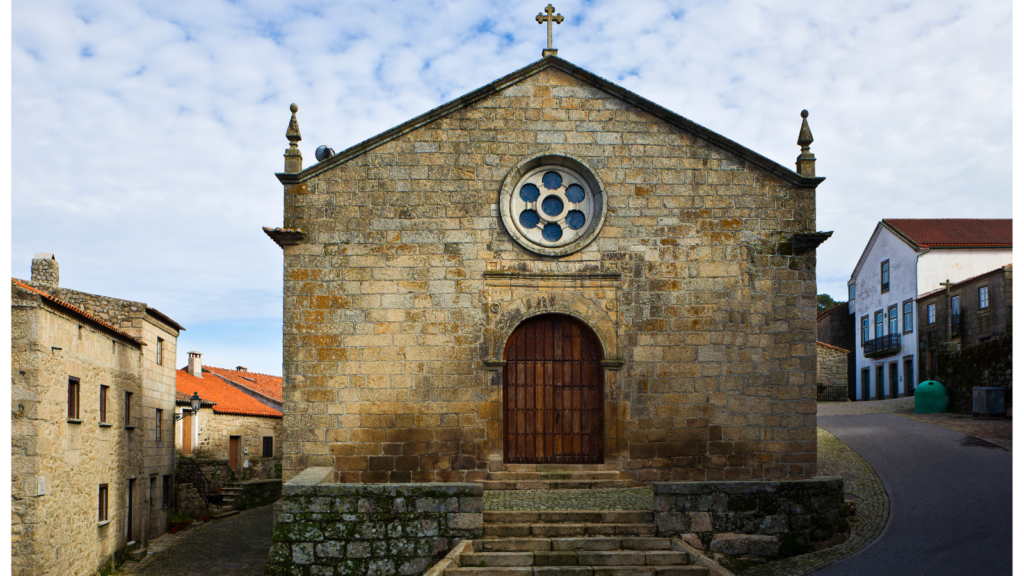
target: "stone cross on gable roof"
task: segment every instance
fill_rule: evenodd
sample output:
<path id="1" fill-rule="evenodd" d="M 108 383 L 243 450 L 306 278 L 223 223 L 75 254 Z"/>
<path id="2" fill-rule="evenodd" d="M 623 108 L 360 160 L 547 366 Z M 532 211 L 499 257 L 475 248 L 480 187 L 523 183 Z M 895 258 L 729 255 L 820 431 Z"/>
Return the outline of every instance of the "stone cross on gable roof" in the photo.
<path id="1" fill-rule="evenodd" d="M 557 49 L 553 49 L 552 23 L 559 24 L 564 20 L 562 14 L 555 14 L 555 8 L 550 3 L 545 9 L 545 13 L 537 14 L 536 21 L 540 24 L 547 23 L 547 49 L 542 52 L 542 56 L 544 57 L 557 55 Z"/>

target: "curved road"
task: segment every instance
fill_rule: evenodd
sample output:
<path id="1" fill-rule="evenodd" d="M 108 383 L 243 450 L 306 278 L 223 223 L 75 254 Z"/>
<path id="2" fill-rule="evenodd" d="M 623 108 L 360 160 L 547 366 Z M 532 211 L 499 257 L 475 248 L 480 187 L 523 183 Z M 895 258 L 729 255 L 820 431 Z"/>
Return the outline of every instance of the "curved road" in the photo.
<path id="1" fill-rule="evenodd" d="M 890 498 L 890 512 L 888 522 L 881 535 L 864 550 L 831 566 L 814 572 L 814 576 L 878 575 L 921 576 L 1008 575 L 1012 573 L 1012 452 L 944 428 L 889 414 L 866 414 L 842 416 L 818 416 L 818 425 L 842 440 L 874 467 Z"/>

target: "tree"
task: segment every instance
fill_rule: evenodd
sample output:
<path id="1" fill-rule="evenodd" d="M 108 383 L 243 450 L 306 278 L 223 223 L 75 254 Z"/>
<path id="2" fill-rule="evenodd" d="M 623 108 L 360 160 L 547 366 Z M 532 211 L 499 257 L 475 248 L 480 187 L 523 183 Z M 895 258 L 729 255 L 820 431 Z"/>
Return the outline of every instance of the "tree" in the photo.
<path id="1" fill-rule="evenodd" d="M 826 294 L 817 294 L 817 311 L 819 314 L 830 309 L 835 306 L 844 302 L 837 302 L 832 299 L 830 295 Z"/>

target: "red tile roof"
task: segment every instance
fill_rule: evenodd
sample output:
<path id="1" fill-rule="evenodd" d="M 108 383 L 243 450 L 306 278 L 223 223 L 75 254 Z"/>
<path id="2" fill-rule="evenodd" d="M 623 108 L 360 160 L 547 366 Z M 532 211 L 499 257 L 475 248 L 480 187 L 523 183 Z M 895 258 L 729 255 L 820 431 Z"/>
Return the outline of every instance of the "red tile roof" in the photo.
<path id="1" fill-rule="evenodd" d="M 1012 219 L 883 219 L 883 224 L 921 247 L 1012 247 Z"/>
<path id="2" fill-rule="evenodd" d="M 176 372 L 176 384 L 177 392 L 190 396 L 196 391 L 203 400 L 215 403 L 212 408 L 215 413 L 255 416 L 282 417 L 282 412 L 269 407 L 226 382 L 215 376 L 209 375 L 202 378 L 196 378 L 183 369 Z"/>
<path id="3" fill-rule="evenodd" d="M 17 286 L 39 295 L 49 301 L 88 319 L 111 331 L 132 341 L 140 345 L 145 346 L 143 341 L 90 314 L 84 310 L 67 302 L 58 299 L 46 292 L 24 283 L 19 280 L 12 278 L 12 283 Z"/>
<path id="4" fill-rule="evenodd" d="M 828 348 L 834 349 L 842 352 L 849 353 L 850 351 L 846 349 L 836 346 L 820 341 L 816 341 L 817 346 L 822 346 Z"/>
<path id="5" fill-rule="evenodd" d="M 227 369 L 208 366 L 203 366 L 203 370 L 211 372 L 228 380 L 238 385 L 246 388 L 279 402 L 283 401 L 282 385 L 283 381 L 282 377 L 273 376 L 260 373 Z"/>

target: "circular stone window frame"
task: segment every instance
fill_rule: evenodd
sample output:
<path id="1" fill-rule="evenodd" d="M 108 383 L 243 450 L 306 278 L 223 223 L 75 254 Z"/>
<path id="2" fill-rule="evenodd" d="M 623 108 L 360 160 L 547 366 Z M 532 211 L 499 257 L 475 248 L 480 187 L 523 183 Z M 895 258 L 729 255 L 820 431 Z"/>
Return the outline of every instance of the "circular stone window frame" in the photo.
<path id="1" fill-rule="evenodd" d="M 596 238 L 603 226 L 607 212 L 607 198 L 604 185 L 594 171 L 580 161 L 568 156 L 549 154 L 544 154 L 527 159 L 516 165 L 506 176 L 501 187 L 499 199 L 499 211 L 504 227 L 520 246 L 532 252 L 546 256 L 557 257 L 572 254 L 584 248 Z M 589 216 L 583 233 L 574 240 L 565 245 L 557 247 L 549 247 L 538 244 L 521 233 L 514 219 L 516 215 L 512 214 L 512 200 L 519 184 L 529 174 L 546 167 L 567 169 L 580 177 L 588 189 L 593 200 L 595 214 Z"/>

